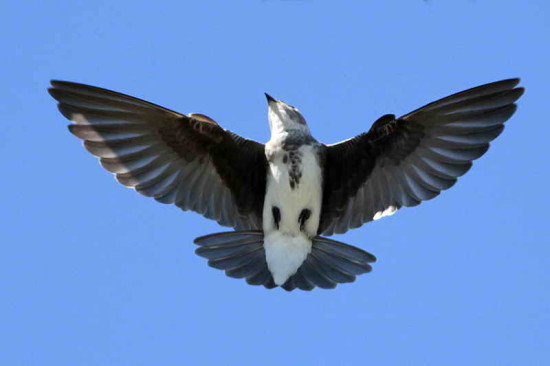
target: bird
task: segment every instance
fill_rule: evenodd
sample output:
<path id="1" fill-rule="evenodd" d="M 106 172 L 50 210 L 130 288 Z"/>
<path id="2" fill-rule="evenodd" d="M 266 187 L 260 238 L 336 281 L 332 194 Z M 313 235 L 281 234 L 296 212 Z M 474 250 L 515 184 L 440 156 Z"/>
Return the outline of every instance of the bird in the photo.
<path id="1" fill-rule="evenodd" d="M 98 158 L 103 168 L 114 174 L 118 182 L 162 203 L 175 205 L 184 210 L 191 210 L 234 230 L 202 236 L 195 239 L 196 254 L 208 260 L 209 266 L 223 270 L 228 277 L 245 279 L 248 284 L 272 288 L 280 287 L 287 291 L 335 288 L 338 284 L 354 282 L 357 276 L 371 271 L 377 257 L 364 250 L 328 237 L 395 213 L 402 208 L 416 206 L 448 189 L 471 168 L 473 161 L 486 153 L 490 142 L 503 132 L 504 124 L 516 111 L 516 102 L 524 92 L 517 77 L 486 84 L 457 93 L 431 103 L 400 117 L 388 113 L 377 119 L 367 131 L 347 140 L 333 144 L 324 144 L 314 138 L 302 113 L 296 108 L 266 94 L 271 138 L 266 144 L 244 138 L 222 127 L 213 119 L 201 113 L 182 114 L 137 98 L 105 89 L 73 82 L 52 80 L 48 90 L 62 115 L 71 121 L 69 131 L 82 140 L 84 148 Z"/>

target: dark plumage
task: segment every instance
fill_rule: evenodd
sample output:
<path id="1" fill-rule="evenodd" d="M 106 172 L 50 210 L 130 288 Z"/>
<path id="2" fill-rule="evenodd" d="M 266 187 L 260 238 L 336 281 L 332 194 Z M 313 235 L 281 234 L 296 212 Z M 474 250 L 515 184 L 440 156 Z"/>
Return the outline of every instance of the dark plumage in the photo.
<path id="1" fill-rule="evenodd" d="M 311 252 L 298 272 L 289 278 L 282 287 L 288 291 L 298 288 L 304 290 L 311 290 L 317 286 L 323 288 L 334 288 L 339 283 L 354 282 L 357 275 L 370 272 L 373 268 L 369 265 L 377 260 L 374 256 L 362 250 L 340 242 L 320 237 L 314 238 Z M 256 231 L 247 232 L 243 231 L 212 234 L 194 239 L 199 247 L 195 253 L 207 259 L 211 267 L 224 270 L 227 276 L 235 278 L 246 278 L 248 284 L 263 285 L 267 288 L 275 287 L 272 277 L 267 266 L 263 244 L 263 233 Z"/>
<path id="2" fill-rule="evenodd" d="M 58 107 L 63 115 L 74 122 L 69 128 L 72 133 L 83 140 L 86 149 L 99 158 L 103 167 L 114 174 L 120 183 L 163 203 L 173 203 L 185 210 L 193 210 L 223 225 L 243 229 L 261 229 L 263 200 L 265 194 L 267 161 L 264 152 L 264 145 L 241 137 L 220 127 L 217 123 L 205 116 L 186 116 L 145 101 L 108 90 L 71 82 L 53 81 L 49 92 L 59 103 Z"/>
<path id="3" fill-rule="evenodd" d="M 323 206 L 318 234 L 327 235 L 341 233 L 375 219 L 375 215 L 393 206 L 396 210 L 404 206 L 416 206 L 422 201 L 432 199 L 442 191 L 451 187 L 459 177 L 468 171 L 472 165 L 472 161 L 482 156 L 487 150 L 490 142 L 502 132 L 504 122 L 512 116 L 516 109 L 515 101 L 524 93 L 524 88 L 516 88 L 520 79 L 511 79 L 484 85 L 458 93 L 425 106 L 397 119 L 392 115 L 385 115 L 375 122 L 369 131 L 344 142 L 327 146 L 324 150 L 324 173 Z"/>
<path id="4" fill-rule="evenodd" d="M 339 283 L 353 282 L 357 275 L 370 271 L 374 256 L 360 249 L 319 236 L 343 232 L 395 212 L 402 207 L 415 206 L 449 188 L 488 150 L 490 142 L 502 132 L 505 123 L 516 111 L 516 102 L 525 90 L 517 87 L 520 79 L 510 79 L 484 85 L 455 94 L 427 105 L 399 118 L 388 114 L 378 119 L 366 133 L 333 145 L 321 145 L 311 135 L 304 118 L 297 109 L 268 96 L 272 139 L 268 145 L 245 139 L 221 127 L 213 119 L 201 114 L 184 115 L 139 99 L 104 89 L 70 82 L 53 81 L 49 92 L 58 102 L 59 112 L 75 123 L 68 126 L 71 132 L 84 141 L 85 148 L 99 159 L 103 167 L 114 174 L 120 183 L 162 203 L 173 203 L 184 210 L 192 210 L 238 231 L 204 236 L 196 239 L 197 254 L 208 259 L 209 266 L 226 271 L 227 276 L 246 279 L 247 283 L 272 288 L 278 285 L 289 291 L 294 289 L 333 288 Z M 291 273 L 284 261 L 288 258 L 301 260 Z M 296 246 L 287 251 L 277 240 L 286 240 Z M 287 179 L 279 185 L 271 170 Z M 309 201 L 296 203 L 311 193 Z M 273 188 L 267 192 L 268 179 Z"/>

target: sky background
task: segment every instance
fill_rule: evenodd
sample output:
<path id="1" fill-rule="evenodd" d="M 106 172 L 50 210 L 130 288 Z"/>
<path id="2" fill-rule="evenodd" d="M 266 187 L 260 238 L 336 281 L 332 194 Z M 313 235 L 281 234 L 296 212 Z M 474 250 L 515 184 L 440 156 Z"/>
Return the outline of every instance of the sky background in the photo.
<path id="1" fill-rule="evenodd" d="M 0 274 L 0 365 L 135 365 L 550 365 L 550 247 L 548 213 L 548 86 L 550 82 L 550 1 L 457 0 L 359 1 L 236 1 L 95 1 L 7 1 L 0 16 L 2 87 L 0 91 L 0 153 L 3 160 Z M 66 129 L 67 122 L 58 112 L 46 89 L 51 78 L 93 84 L 137 96 L 184 113 L 202 112 L 244 137 L 265 141 L 269 138 L 264 91 L 301 109 L 317 139 L 330 144 L 368 130 L 374 120 L 385 113 L 403 114 L 441 97 L 482 83 L 519 76 L 527 90 L 515 115 L 487 154 L 452 188 L 435 199 L 334 238 L 373 252 L 378 258 L 374 271 L 334 290 L 290 293 L 250 286 L 206 265 L 206 261 L 194 254 L 193 238 L 225 229 L 199 215 L 155 202 L 119 185 Z"/>

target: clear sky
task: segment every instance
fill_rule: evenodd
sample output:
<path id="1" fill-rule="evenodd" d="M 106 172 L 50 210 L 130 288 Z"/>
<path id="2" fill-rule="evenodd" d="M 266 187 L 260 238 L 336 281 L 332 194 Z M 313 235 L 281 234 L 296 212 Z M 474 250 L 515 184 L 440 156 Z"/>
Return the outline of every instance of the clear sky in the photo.
<path id="1" fill-rule="evenodd" d="M 2 86 L 0 93 L 0 153 L 3 160 L 0 274 L 0 365 L 106 365 L 550 365 L 550 247 L 548 215 L 548 104 L 550 77 L 550 1 L 457 0 L 359 1 L 251 1 L 95 1 L 7 1 L 0 15 Z M 486 155 L 455 186 L 435 199 L 335 238 L 372 252 L 379 258 L 372 272 L 334 290 L 290 293 L 250 286 L 206 265 L 206 261 L 194 254 L 193 238 L 225 229 L 201 216 L 158 203 L 120 185 L 71 136 L 46 89 L 51 78 L 87 83 L 131 94 L 184 113 L 205 112 L 231 131 L 265 142 L 269 136 L 264 91 L 301 109 L 319 141 L 336 142 L 367 130 L 375 119 L 386 113 L 403 114 L 436 99 L 473 86 L 509 77 L 521 77 L 527 90 L 514 117 Z"/>

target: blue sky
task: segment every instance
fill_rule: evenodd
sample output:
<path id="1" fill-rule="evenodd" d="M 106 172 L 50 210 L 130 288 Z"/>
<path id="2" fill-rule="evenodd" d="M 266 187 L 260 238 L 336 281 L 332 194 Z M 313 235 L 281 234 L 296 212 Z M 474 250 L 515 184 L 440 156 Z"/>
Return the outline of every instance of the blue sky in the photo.
<path id="1" fill-rule="evenodd" d="M 4 4 L 0 24 L 4 52 L 0 60 L 2 67 L 0 150 L 4 163 L 0 262 L 2 365 L 365 365 L 541 365 L 550 363 L 550 243 L 548 225 L 548 116 L 550 5 L 548 1 L 457 0 L 371 1 L 184 1 L 169 3 L 135 1 L 21 1 Z M 266 141 L 269 135 L 264 91 L 301 109 L 317 139 L 333 143 L 367 130 L 375 119 L 386 113 L 403 114 L 436 99 L 475 85 L 510 77 L 521 77 L 527 90 L 514 117 L 486 155 L 453 188 L 436 199 L 336 237 L 374 253 L 378 258 L 373 272 L 335 290 L 291 293 L 249 286 L 207 266 L 194 252 L 193 237 L 224 230 L 201 216 L 157 203 L 117 184 L 66 130 L 66 124 L 46 91 L 49 79 L 64 79 L 101 86 L 134 95 L 184 113 L 202 112 L 218 120 L 223 126 L 249 138 Z"/>

